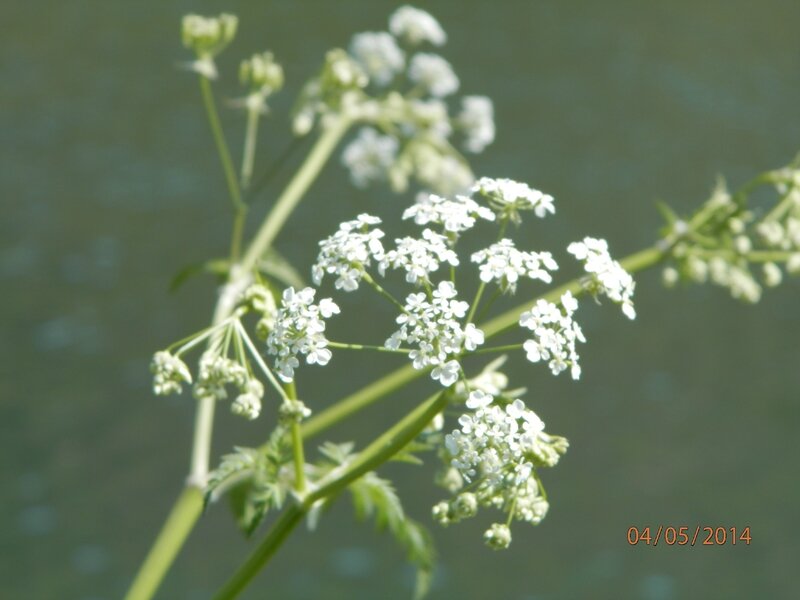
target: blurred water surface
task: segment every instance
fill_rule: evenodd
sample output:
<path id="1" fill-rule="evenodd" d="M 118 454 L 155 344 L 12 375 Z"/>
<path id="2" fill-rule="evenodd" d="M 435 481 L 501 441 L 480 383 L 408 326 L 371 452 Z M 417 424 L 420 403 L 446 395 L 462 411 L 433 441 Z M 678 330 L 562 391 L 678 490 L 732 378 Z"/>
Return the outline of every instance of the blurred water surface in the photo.
<path id="1" fill-rule="evenodd" d="M 273 161 L 290 140 L 286 112 L 301 83 L 316 70 L 327 47 L 346 44 L 352 32 L 381 29 L 395 4 L 382 2 L 20 2 L 5 2 L 0 32 L 0 175 L 3 217 L 0 221 L 0 474 L 0 596 L 11 598 L 120 598 L 181 485 L 188 459 L 193 401 L 154 398 L 149 390 L 148 356 L 171 341 L 205 325 L 215 298 L 211 281 L 196 280 L 169 296 L 167 283 L 180 266 L 225 252 L 229 220 L 222 181 L 194 80 L 175 66 L 187 57 L 179 46 L 178 23 L 183 12 L 234 11 L 241 17 L 240 35 L 221 60 L 223 94 L 233 95 L 234 66 L 244 54 L 269 47 L 286 68 L 288 87 L 274 101 L 274 118 L 262 127 L 260 163 Z M 569 436 L 573 446 L 558 468 L 544 475 L 554 508 L 540 528 L 516 527 L 511 552 L 492 553 L 479 540 L 487 519 L 435 532 L 442 559 L 432 598 L 572 599 L 797 598 L 800 518 L 798 477 L 800 286 L 793 282 L 767 295 L 757 308 L 737 305 L 718 290 L 663 291 L 654 272 L 639 277 L 636 322 L 628 323 L 614 309 L 586 306 L 583 378 L 577 384 L 522 363 L 512 365 L 517 382 L 530 386 L 529 401 L 553 431 Z M 492 95 L 497 111 L 498 141 L 474 162 L 477 172 L 524 179 L 556 196 L 558 217 L 535 229 L 532 247 L 548 248 L 589 234 L 608 238 L 619 256 L 650 243 L 660 223 L 652 204 L 659 197 L 686 211 L 705 197 L 719 171 L 738 184 L 758 171 L 787 163 L 800 148 L 800 3 L 789 0 L 646 3 L 618 0 L 607 2 L 426 2 L 450 34 L 444 53 L 458 69 L 464 92 Z M 349 507 L 340 501 L 313 535 L 300 531 L 247 593 L 246 598 L 408 598 L 412 577 L 397 548 L 366 525 L 353 527 Z M 359 210 L 391 218 L 411 199 L 353 189 L 334 160 L 279 239 L 278 248 L 307 270 L 318 240 Z M 223 505 L 205 515 L 164 585 L 161 598 L 207 599 L 252 547 L 235 531 Z M 632 548 L 625 541 L 629 525 L 751 526 L 750 547 Z M 392 368 L 391 360 L 337 356 L 331 369 L 306 372 L 302 394 L 318 408 L 365 382 L 363 371 Z M 335 440 L 365 440 L 423 396 L 424 387 L 414 387 L 331 433 Z M 385 471 L 396 480 L 410 514 L 424 521 L 440 493 L 431 486 L 431 468 L 393 466 Z M 262 440 L 271 417 L 246 424 L 220 410 L 214 453 Z M 355 330 L 389 313 L 353 298 L 338 326 Z M 287 171 L 267 190 L 252 216 L 258 219 L 284 183 Z M 238 154 L 241 116 L 229 111 L 223 118 Z"/>

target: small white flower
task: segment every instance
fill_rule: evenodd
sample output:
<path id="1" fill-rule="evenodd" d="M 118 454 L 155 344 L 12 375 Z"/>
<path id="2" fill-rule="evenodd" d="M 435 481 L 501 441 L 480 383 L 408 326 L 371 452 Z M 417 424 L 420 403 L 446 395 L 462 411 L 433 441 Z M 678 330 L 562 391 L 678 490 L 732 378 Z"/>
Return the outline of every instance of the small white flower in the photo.
<path id="1" fill-rule="evenodd" d="M 279 377 L 288 383 L 294 379 L 294 369 L 300 365 L 297 356 L 304 355 L 308 364 L 326 365 L 332 356 L 327 347 L 328 342 L 324 334 L 326 326 L 324 319 L 339 313 L 339 308 L 331 299 L 322 299 L 318 305 L 313 303 L 316 290 L 308 287 L 296 292 L 291 286 L 283 292 L 281 305 L 276 316 L 274 329 L 270 332 L 267 341 L 267 352 L 275 357 L 275 367 Z"/>
<path id="2" fill-rule="evenodd" d="M 490 144 L 494 141 L 495 137 L 494 108 L 491 99 L 485 96 L 464 96 L 462 100 L 462 111 L 456 119 L 466 138 L 464 145 L 469 152 L 480 153 Z"/>
<path id="3" fill-rule="evenodd" d="M 383 275 L 387 268 L 402 269 L 406 271 L 406 281 L 413 284 L 428 283 L 430 274 L 438 270 L 441 263 L 446 263 L 456 267 L 459 263 L 457 255 L 447 244 L 447 238 L 426 228 L 422 233 L 422 239 L 408 237 L 396 240 L 396 248 L 385 253 L 379 265 L 379 272 Z"/>
<path id="4" fill-rule="evenodd" d="M 402 71 L 405 66 L 405 57 L 403 52 L 398 46 L 394 37 L 385 32 L 365 32 L 354 35 L 350 43 L 349 52 L 362 68 L 372 82 L 379 86 L 386 86 L 393 80 L 396 74 Z"/>
<path id="5" fill-rule="evenodd" d="M 549 283 L 553 280 L 549 271 L 557 270 L 558 266 L 550 253 L 546 252 L 525 252 L 517 250 L 510 239 L 503 239 L 487 248 L 472 254 L 471 260 L 480 266 L 480 280 L 486 283 L 493 281 L 497 282 L 502 289 L 513 293 L 516 289 L 516 284 L 520 277 L 526 277 Z"/>
<path id="6" fill-rule="evenodd" d="M 362 127 L 357 136 L 347 145 L 342 154 L 342 164 L 349 169 L 352 183 L 361 189 L 374 182 L 379 182 L 387 179 L 389 170 L 397 159 L 398 141 L 393 137 L 379 134 L 374 128 Z"/>
<path id="7" fill-rule="evenodd" d="M 782 282 L 782 273 L 779 267 L 773 262 L 764 263 L 763 270 L 765 284 L 769 287 L 776 287 Z"/>
<path id="8" fill-rule="evenodd" d="M 464 318 L 469 307 L 468 303 L 457 300 L 457 292 L 454 285 L 449 281 L 441 281 L 433 292 L 430 301 L 425 293 L 410 294 L 406 299 L 403 312 L 397 317 L 396 323 L 401 327 L 386 340 L 385 347 L 398 350 L 403 344 L 414 346 L 408 355 L 415 369 L 433 368 L 430 376 L 446 387 L 453 385 L 460 377 L 460 365 L 454 357 L 460 355 L 464 350 L 471 351 L 483 343 L 484 335 L 482 331 L 473 325 L 462 326 L 459 320 Z"/>
<path id="9" fill-rule="evenodd" d="M 415 223 L 419 225 L 426 225 L 430 223 L 441 224 L 446 232 L 460 233 L 473 227 L 478 219 L 493 221 L 495 217 L 493 212 L 487 208 L 481 206 L 469 197 L 463 196 L 457 196 L 453 199 L 447 199 L 434 194 L 420 193 L 417 197 L 415 204 L 404 211 L 403 219 L 413 218 Z"/>
<path id="10" fill-rule="evenodd" d="M 632 300 L 635 284 L 632 277 L 618 262 L 613 260 L 609 255 L 607 241 L 586 236 L 583 241 L 570 244 L 566 250 L 584 263 L 584 269 L 591 277 L 586 283 L 587 288 L 593 293 L 603 293 L 616 303 L 621 305 L 623 313 L 630 319 L 634 319 L 636 315 Z"/>
<path id="11" fill-rule="evenodd" d="M 570 367 L 572 379 L 579 379 L 581 371 L 578 361 L 579 357 L 576 350 L 576 342 L 586 342 L 585 338 L 579 325 L 573 319 L 573 315 L 577 308 L 577 302 L 570 292 L 566 292 L 561 299 L 561 307 L 543 299 L 538 300 L 534 307 L 520 315 L 519 324 L 533 332 L 533 338 L 525 341 L 523 347 L 530 362 L 548 361 L 552 374 L 557 375 Z"/>
<path id="12" fill-rule="evenodd" d="M 431 377 L 435 380 L 439 381 L 444 387 L 448 387 L 457 381 L 460 373 L 460 366 L 457 360 L 451 360 L 443 364 L 436 366 L 431 373 Z"/>
<path id="13" fill-rule="evenodd" d="M 312 269 L 312 277 L 315 284 L 319 285 L 326 273 L 338 276 L 335 283 L 336 288 L 346 291 L 353 291 L 357 289 L 362 278 L 373 259 L 379 261 L 383 259 L 384 252 L 381 239 L 385 235 L 379 228 L 370 229 L 381 222 L 379 218 L 362 213 L 354 220 L 340 224 L 339 229 L 334 235 L 320 242 L 320 252 L 316 262 Z"/>
<path id="14" fill-rule="evenodd" d="M 460 83 L 449 62 L 438 55 L 427 53 L 417 53 L 411 60 L 408 71 L 410 81 L 432 96 L 441 98 L 450 95 L 458 90 Z"/>
<path id="15" fill-rule="evenodd" d="M 490 204 L 497 211 L 499 216 L 506 216 L 516 223 L 520 221 L 519 210 L 532 210 L 537 217 L 544 218 L 548 213 L 554 214 L 555 210 L 553 197 L 530 187 L 527 184 L 508 179 L 496 179 L 484 177 L 476 182 L 472 189 L 473 193 L 478 193 L 487 198 Z"/>
<path id="16" fill-rule="evenodd" d="M 427 12 L 405 4 L 393 12 L 389 21 L 389 29 L 392 34 L 415 46 L 424 42 L 428 42 L 436 46 L 442 46 L 446 41 L 446 34 L 437 20 Z"/>

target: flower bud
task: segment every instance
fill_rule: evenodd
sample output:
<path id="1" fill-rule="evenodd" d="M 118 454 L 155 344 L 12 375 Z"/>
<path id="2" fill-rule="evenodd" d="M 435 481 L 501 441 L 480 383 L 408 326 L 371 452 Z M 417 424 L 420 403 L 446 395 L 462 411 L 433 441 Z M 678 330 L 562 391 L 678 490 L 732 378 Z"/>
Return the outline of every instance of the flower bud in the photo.
<path id="1" fill-rule="evenodd" d="M 484 533 L 484 542 L 490 547 L 497 550 L 508 548 L 511 542 L 511 534 L 510 529 L 507 525 L 495 523 Z"/>
<path id="2" fill-rule="evenodd" d="M 254 54 L 251 58 L 243 61 L 240 65 L 239 76 L 242 84 L 249 87 L 254 90 L 264 91 L 268 94 L 274 93 L 282 88 L 284 81 L 284 74 L 281 65 L 275 62 L 274 56 L 270 51 L 258 54 Z"/>

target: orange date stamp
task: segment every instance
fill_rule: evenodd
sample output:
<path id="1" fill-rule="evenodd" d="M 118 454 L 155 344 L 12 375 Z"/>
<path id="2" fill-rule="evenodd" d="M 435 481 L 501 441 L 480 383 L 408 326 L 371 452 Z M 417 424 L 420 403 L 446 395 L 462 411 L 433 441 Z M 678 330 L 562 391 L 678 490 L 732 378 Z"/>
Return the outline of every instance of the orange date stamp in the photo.
<path id="1" fill-rule="evenodd" d="M 698 545 L 709 546 L 738 545 L 751 545 L 751 533 L 750 526 L 739 528 L 735 527 L 709 526 L 697 526 L 692 528 L 688 526 L 665 526 L 661 525 L 657 527 L 646 526 L 642 527 L 631 526 L 627 531 L 627 541 L 630 546 L 644 545 L 656 547 L 660 544 L 670 546 L 692 546 Z"/>

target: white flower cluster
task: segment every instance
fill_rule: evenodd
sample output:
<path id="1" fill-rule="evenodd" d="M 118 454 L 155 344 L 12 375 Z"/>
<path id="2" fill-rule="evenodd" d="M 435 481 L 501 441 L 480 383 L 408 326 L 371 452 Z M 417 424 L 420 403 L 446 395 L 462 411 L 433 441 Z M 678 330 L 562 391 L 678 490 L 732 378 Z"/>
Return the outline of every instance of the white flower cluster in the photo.
<path id="1" fill-rule="evenodd" d="M 581 369 L 578 362 L 579 358 L 576 349 L 576 342 L 586 342 L 579 324 L 572 318 L 578 306 L 577 301 L 568 290 L 561 297 L 560 306 L 540 298 L 532 309 L 521 314 L 518 323 L 533 332 L 534 337 L 525 341 L 523 347 L 527 354 L 527 359 L 532 362 L 548 361 L 551 372 L 556 376 L 570 366 L 572 379 L 580 378 Z"/>
<path id="2" fill-rule="evenodd" d="M 245 388 L 249 378 L 246 368 L 241 364 L 210 349 L 202 355 L 199 364 L 198 379 L 193 391 L 196 398 L 213 397 L 219 401 L 227 398 L 226 385 L 232 385 L 240 389 Z"/>
<path id="3" fill-rule="evenodd" d="M 459 427 L 444 438 L 451 465 L 465 481 L 474 483 L 469 492 L 461 493 L 451 503 L 443 502 L 434 508 L 434 517 L 444 525 L 475 515 L 478 505 L 501 509 L 515 519 L 537 524 L 545 517 L 549 506 L 536 477 L 535 469 L 539 467 L 553 467 L 567 450 L 568 444 L 564 438 L 548 435 L 540 418 L 519 399 L 504 403 L 485 392 L 477 390 L 470 393 L 465 405 L 472 411 L 459 417 Z M 506 547 L 510 541 L 510 532 L 506 529 L 500 532 L 495 524 L 485 535 L 487 543 L 494 547 Z"/>
<path id="4" fill-rule="evenodd" d="M 381 260 L 385 254 L 381 241 L 384 234 L 380 229 L 370 229 L 375 225 L 380 224 L 381 219 L 362 213 L 356 219 L 342 223 L 335 234 L 319 243 L 321 249 L 317 260 L 312 269 L 312 277 L 315 284 L 319 285 L 322 281 L 325 273 L 336 275 L 335 288 L 350 292 L 357 289 L 366 269 L 371 263 L 372 259 Z"/>
<path id="5" fill-rule="evenodd" d="M 429 229 L 425 229 L 422 233 L 422 238 L 407 237 L 396 240 L 396 248 L 386 252 L 379 264 L 379 271 L 383 276 L 388 268 L 406 270 L 406 281 L 416 285 L 430 282 L 430 274 L 438 270 L 441 263 L 446 263 L 452 266 L 457 266 L 459 262 L 457 254 L 448 246 L 447 238 Z"/>
<path id="6" fill-rule="evenodd" d="M 349 45 L 349 56 L 365 80 L 358 90 L 351 90 L 345 95 L 325 92 L 330 85 L 324 73 L 310 83 L 304 108 L 298 114 L 298 131 L 304 133 L 313 124 L 315 114 L 347 109 L 350 118 L 369 124 L 345 149 L 342 159 L 355 185 L 362 187 L 375 182 L 388 181 L 395 192 L 405 191 L 412 179 L 423 188 L 444 194 L 467 191 L 474 181 L 474 176 L 468 164 L 449 140 L 455 129 L 463 133 L 462 146 L 469 152 L 481 152 L 495 137 L 494 112 L 491 100 L 482 96 L 468 96 L 463 99 L 461 114 L 451 118 L 447 104 L 442 100 L 459 90 L 460 82 L 449 62 L 437 54 L 417 51 L 420 43 L 444 44 L 446 36 L 438 22 L 427 12 L 404 5 L 391 15 L 388 32 L 368 32 L 356 34 Z M 369 95 L 369 84 L 380 94 L 376 96 Z M 408 56 L 398 44 L 398 40 L 404 43 Z M 405 83 L 410 89 L 395 89 Z M 337 89 L 345 86 L 333 85 Z"/>
<path id="7" fill-rule="evenodd" d="M 281 305 L 278 310 L 274 327 L 267 340 L 267 352 L 275 357 L 275 369 L 279 377 L 284 381 L 289 382 L 293 381 L 295 368 L 299 366 L 298 356 L 304 355 L 307 364 L 327 365 L 331 357 L 331 352 L 327 347 L 328 343 L 324 333 L 326 328 L 325 319 L 340 312 L 339 307 L 329 298 L 322 299 L 317 305 L 313 303 L 316 291 L 312 288 L 305 288 L 297 292 L 291 286 L 283 292 Z"/>
<path id="8" fill-rule="evenodd" d="M 408 71 L 409 79 L 423 92 L 438 98 L 449 96 L 458 90 L 460 83 L 449 62 L 439 55 L 428 53 L 418 53 L 411 60 Z"/>
<path id="9" fill-rule="evenodd" d="M 446 34 L 437 20 L 428 12 L 406 5 L 397 9 L 391 16 L 389 22 L 389 30 L 395 36 L 414 46 L 427 42 L 439 47 L 446 42 Z"/>
<path id="10" fill-rule="evenodd" d="M 264 393 L 263 385 L 249 373 L 248 367 L 238 361 L 219 354 L 217 350 L 211 349 L 204 353 L 200 359 L 199 366 L 198 380 L 194 387 L 193 392 L 197 399 L 212 397 L 216 400 L 225 400 L 228 396 L 226 387 L 230 385 L 237 389 L 238 393 L 231 405 L 231 411 L 235 414 L 251 420 L 257 418 L 261 410 L 261 403 Z"/>
<path id="11" fill-rule="evenodd" d="M 494 213 L 489 209 L 480 205 L 470 197 L 459 195 L 452 199 L 445 198 L 434 194 L 420 193 L 417 197 L 415 204 L 404 211 L 402 219 L 413 219 L 417 225 L 426 225 L 430 223 L 442 225 L 445 231 L 456 234 L 469 230 L 475 225 L 477 219 L 482 219 L 488 221 L 494 221 L 495 217 Z"/>
<path id="12" fill-rule="evenodd" d="M 178 394 L 182 392 L 182 383 L 192 383 L 192 379 L 191 374 L 186 364 L 178 357 L 166 351 L 158 351 L 153 357 L 150 367 L 151 372 L 154 376 L 153 387 L 155 395 L 168 395 L 174 393 Z"/>
<path id="13" fill-rule="evenodd" d="M 486 283 L 496 281 L 504 291 L 514 292 L 518 281 L 521 276 L 549 283 L 553 280 L 549 271 L 558 270 L 558 265 L 549 252 L 526 252 L 516 249 L 512 240 L 508 239 L 503 239 L 485 249 L 472 254 L 471 260 L 480 266 L 480 280 Z"/>
<path id="14" fill-rule="evenodd" d="M 462 110 L 458 117 L 457 121 L 466 137 L 464 144 L 467 151 L 474 153 L 480 153 L 495 140 L 494 106 L 490 98 L 483 96 L 464 96 L 462 100 Z"/>
<path id="15" fill-rule="evenodd" d="M 399 144 L 394 137 L 379 134 L 375 129 L 365 127 L 360 129 L 358 134 L 345 148 L 342 155 L 342 163 L 349 169 L 352 181 L 358 188 L 363 188 L 374 182 L 385 180 L 391 167 L 396 161 Z"/>
<path id="16" fill-rule="evenodd" d="M 425 293 L 410 294 L 406 299 L 403 313 L 397 317 L 396 322 L 401 328 L 385 341 L 385 347 L 395 350 L 400 348 L 403 343 L 416 347 L 408 354 L 415 369 L 433 368 L 430 376 L 447 388 L 458 380 L 461 370 L 460 364 L 454 357 L 464 350 L 471 351 L 484 342 L 484 333 L 473 324 L 462 326 L 459 320 L 465 316 L 469 307 L 468 302 L 456 300 L 457 292 L 454 285 L 448 281 L 442 281 L 432 293 L 430 301 Z"/>
<path id="17" fill-rule="evenodd" d="M 531 188 L 527 184 L 504 178 L 499 179 L 483 177 L 476 182 L 472 188 L 472 193 L 478 193 L 487 198 L 490 204 L 497 212 L 498 216 L 507 218 L 516 223 L 520 222 L 519 210 L 532 210 L 537 217 L 544 218 L 548 213 L 554 214 L 555 210 L 553 197 L 538 190 Z"/>
<path id="18" fill-rule="evenodd" d="M 567 250 L 579 260 L 584 261 L 584 268 L 590 277 L 584 284 L 592 294 L 603 293 L 614 302 L 621 305 L 622 311 L 629 319 L 634 319 L 636 315 L 632 300 L 635 285 L 632 276 L 616 261 L 611 258 L 608 251 L 608 245 L 605 240 L 587 237 L 582 242 L 574 242 L 568 246 Z"/>
<path id="19" fill-rule="evenodd" d="M 386 32 L 365 32 L 354 35 L 350 43 L 349 52 L 362 68 L 372 82 L 381 87 L 389 84 L 405 67 L 405 57 L 403 52 L 398 46 L 393 36 Z"/>

